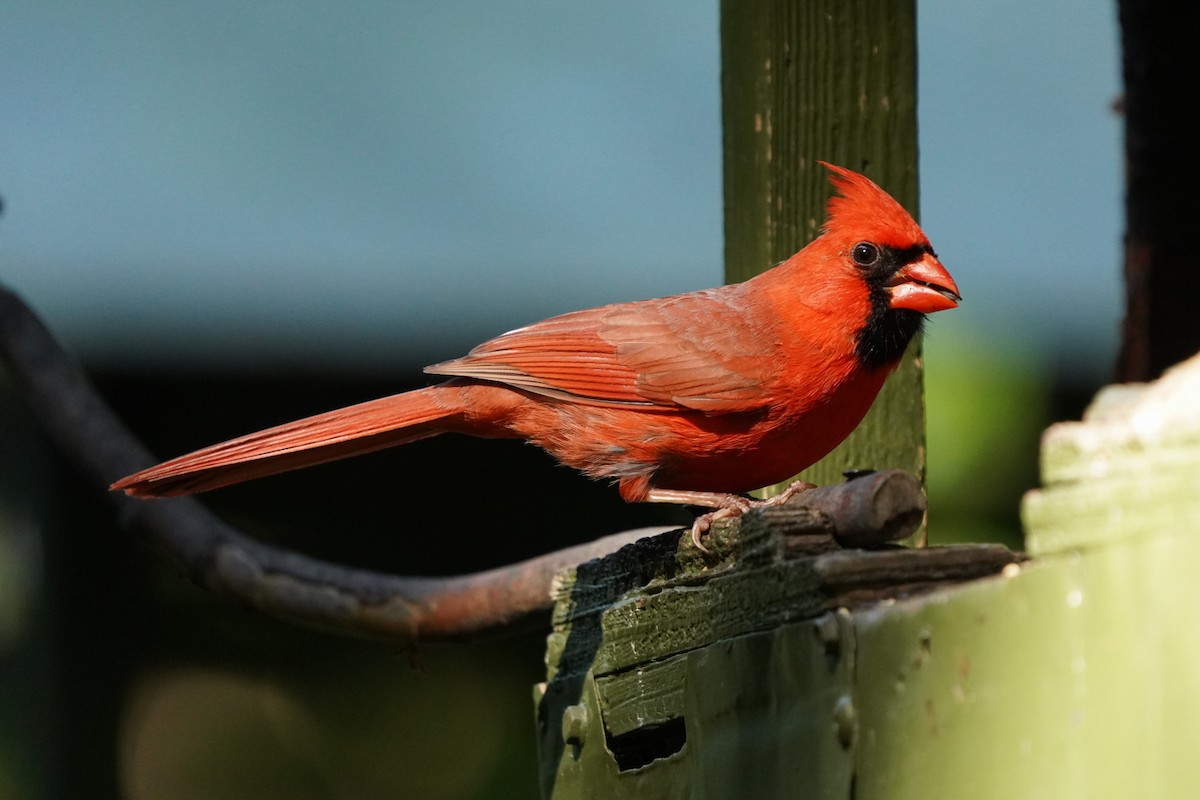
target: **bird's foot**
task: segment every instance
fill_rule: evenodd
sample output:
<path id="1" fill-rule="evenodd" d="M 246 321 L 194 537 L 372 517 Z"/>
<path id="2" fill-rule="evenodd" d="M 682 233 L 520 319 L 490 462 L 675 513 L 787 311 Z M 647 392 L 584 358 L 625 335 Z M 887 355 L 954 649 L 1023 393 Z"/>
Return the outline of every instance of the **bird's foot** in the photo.
<path id="1" fill-rule="evenodd" d="M 805 481 L 797 480 L 792 483 L 777 495 L 758 501 L 756 507 L 768 507 L 785 504 L 798 494 L 817 487 L 816 485 Z"/>
<path id="2" fill-rule="evenodd" d="M 795 481 L 777 495 L 763 499 L 756 499 L 734 494 L 653 489 L 645 499 L 652 502 L 668 502 L 709 507 L 715 510 L 696 517 L 691 528 L 691 539 L 696 548 L 706 554 L 710 552 L 702 543 L 703 536 L 718 520 L 738 518 L 752 509 L 771 507 L 785 503 L 797 494 L 816 486 L 803 481 Z"/>
<path id="3" fill-rule="evenodd" d="M 749 499 L 730 494 L 729 497 L 743 502 L 729 505 L 696 517 L 691 528 L 691 539 L 695 547 L 700 551 L 708 555 L 711 551 L 702 542 L 702 537 L 717 520 L 738 518 L 751 507 Z"/>

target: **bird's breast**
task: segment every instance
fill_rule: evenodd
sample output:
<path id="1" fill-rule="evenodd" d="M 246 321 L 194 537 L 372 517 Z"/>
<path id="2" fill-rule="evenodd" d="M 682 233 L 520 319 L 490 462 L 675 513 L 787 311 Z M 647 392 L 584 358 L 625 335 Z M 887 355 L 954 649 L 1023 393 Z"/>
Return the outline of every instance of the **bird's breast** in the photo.
<path id="1" fill-rule="evenodd" d="M 616 479 L 641 477 L 654 487 L 702 491 L 741 493 L 787 479 L 826 455 L 858 425 L 881 387 L 887 372 L 857 374 L 830 385 L 821 393 L 771 388 L 758 410 L 714 415 L 690 410 L 656 411 L 565 402 L 528 401 L 509 418 L 508 428 L 551 453 L 559 461 L 596 478 Z"/>

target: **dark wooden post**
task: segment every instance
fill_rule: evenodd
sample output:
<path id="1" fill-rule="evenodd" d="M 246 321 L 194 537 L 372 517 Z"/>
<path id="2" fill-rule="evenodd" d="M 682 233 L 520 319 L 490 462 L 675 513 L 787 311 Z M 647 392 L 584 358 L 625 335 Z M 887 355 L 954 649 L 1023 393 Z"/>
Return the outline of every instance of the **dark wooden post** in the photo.
<path id="1" fill-rule="evenodd" d="M 1125 259 L 1126 314 L 1117 372 L 1118 381 L 1144 381 L 1158 376 L 1164 368 L 1200 351 L 1200 326 L 1197 322 L 1197 300 L 1200 296 L 1200 271 L 1193 241 L 1200 214 L 1200 154 L 1195 145 L 1195 126 L 1186 120 L 1200 103 L 1200 72 L 1195 57 L 1195 26 L 1185 22 L 1196 15 L 1191 4 L 1158 0 L 1121 0 L 1119 7 L 1122 37 L 1126 130 L 1125 144 L 1127 177 Z"/>

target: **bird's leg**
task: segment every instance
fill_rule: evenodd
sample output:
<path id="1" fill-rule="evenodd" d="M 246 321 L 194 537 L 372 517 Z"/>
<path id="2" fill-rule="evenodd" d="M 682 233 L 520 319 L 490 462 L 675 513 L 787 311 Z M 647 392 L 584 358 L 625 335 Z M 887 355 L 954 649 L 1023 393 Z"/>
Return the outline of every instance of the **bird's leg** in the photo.
<path id="1" fill-rule="evenodd" d="M 816 485 L 802 480 L 797 480 L 788 485 L 785 489 L 778 494 L 768 498 L 758 501 L 756 507 L 767 507 L 784 504 L 797 494 L 817 487 Z"/>
<path id="2" fill-rule="evenodd" d="M 701 537 L 716 520 L 740 517 L 751 509 L 769 507 L 785 503 L 800 492 L 814 488 L 814 484 L 796 480 L 777 495 L 764 499 L 754 499 L 735 494 L 651 488 L 643 499 L 646 502 L 655 502 L 708 507 L 716 510 L 697 517 L 691 529 L 691 538 L 696 547 L 707 554 L 708 550 L 701 542 Z"/>

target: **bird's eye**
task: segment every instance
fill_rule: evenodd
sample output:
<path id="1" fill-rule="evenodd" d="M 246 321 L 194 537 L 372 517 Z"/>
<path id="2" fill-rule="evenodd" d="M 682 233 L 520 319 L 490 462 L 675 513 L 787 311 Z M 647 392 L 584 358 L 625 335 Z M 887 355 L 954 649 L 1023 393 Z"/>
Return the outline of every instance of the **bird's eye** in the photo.
<path id="1" fill-rule="evenodd" d="M 861 267 L 870 267 L 875 265 L 879 260 L 881 256 L 880 248 L 875 244 L 868 242 L 862 242 L 854 246 L 851 256 L 855 264 Z"/>

